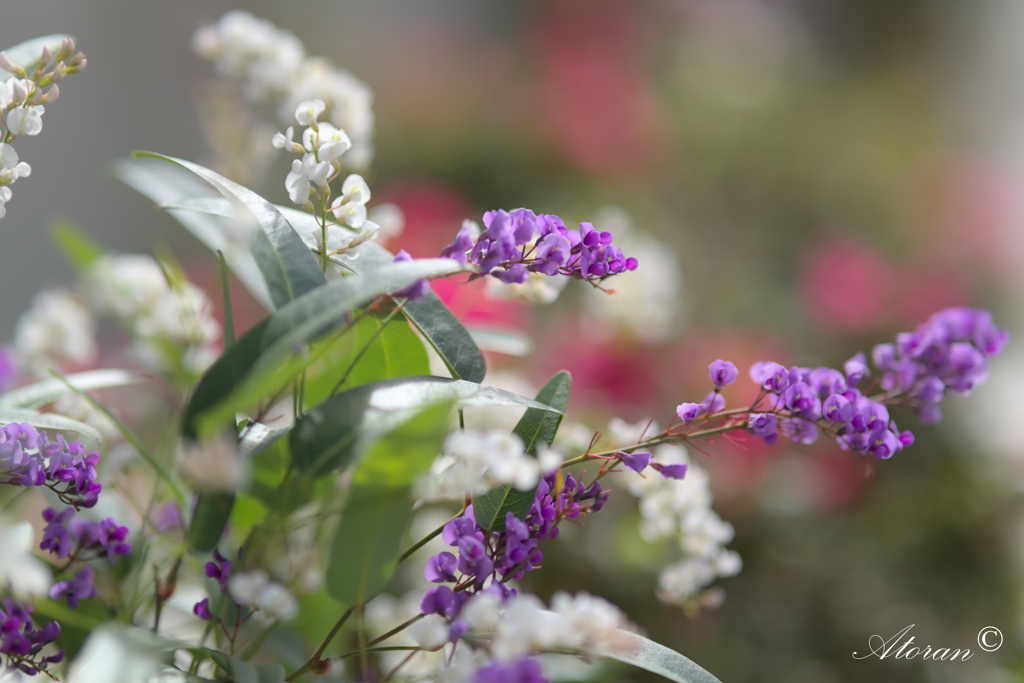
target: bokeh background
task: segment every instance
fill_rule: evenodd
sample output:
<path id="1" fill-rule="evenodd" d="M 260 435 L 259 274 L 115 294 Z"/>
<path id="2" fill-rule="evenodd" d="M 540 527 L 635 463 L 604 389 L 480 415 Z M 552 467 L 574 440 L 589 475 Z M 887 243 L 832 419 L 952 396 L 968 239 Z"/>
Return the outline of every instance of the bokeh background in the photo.
<path id="1" fill-rule="evenodd" d="M 483 286 L 439 291 L 469 324 L 528 336 L 534 349 L 526 356 L 490 354 L 491 381 L 523 386 L 564 367 L 574 372 L 573 420 L 599 429 L 613 416 L 667 420 L 676 404 L 704 396 L 708 361 L 731 358 L 743 371 L 755 360 L 837 365 L 855 352 L 920 323 L 936 308 L 961 304 L 991 307 L 999 322 L 1024 339 L 1024 9 L 1018 0 L 551 0 L 528 2 L 441 0 L 322 2 L 11 0 L 0 6 L 0 47 L 54 31 L 74 33 L 90 64 L 47 109 L 43 134 L 18 143 L 34 174 L 19 182 L 0 228 L 0 336 L 7 339 L 34 292 L 74 276 L 48 238 L 53 219 L 68 218 L 112 250 L 137 253 L 168 245 L 199 282 L 212 280 L 216 263 L 178 224 L 111 176 L 110 163 L 136 149 L 150 149 L 219 167 L 275 201 L 287 201 L 283 180 L 289 160 L 247 142 L 262 120 L 190 49 L 194 29 L 237 7 L 269 19 L 370 85 L 375 94 L 377 155 L 367 176 L 378 203 L 401 207 L 405 229 L 390 246 L 433 257 L 465 219 L 490 208 L 526 206 L 576 221 L 593 219 L 633 241 L 642 267 L 615 298 L 570 286 L 555 305 L 533 308 L 489 297 Z M 735 526 L 745 570 L 725 582 L 725 605 L 690 616 L 653 598 L 656 572 L 668 549 L 640 542 L 629 509 L 553 551 L 530 587 L 545 597 L 559 586 L 587 589 L 614 600 L 655 639 L 675 648 L 728 682 L 951 681 L 1024 681 L 1024 352 L 1012 343 L 985 386 L 968 399 L 952 401 L 942 426 L 916 429 L 910 414 L 900 421 L 919 441 L 889 462 L 867 462 L 826 442 L 810 448 L 721 441 L 692 456 L 711 472 L 718 512 Z M 977 651 L 968 663 L 855 660 L 872 634 L 892 635 L 911 623 L 918 642 Z M 994 654 L 977 650 L 976 633 L 989 624 L 1002 629 L 1006 643 Z M 733 404 L 747 397 L 745 374 L 728 397 Z M 610 669 L 605 680 L 643 679 L 633 672 Z"/>

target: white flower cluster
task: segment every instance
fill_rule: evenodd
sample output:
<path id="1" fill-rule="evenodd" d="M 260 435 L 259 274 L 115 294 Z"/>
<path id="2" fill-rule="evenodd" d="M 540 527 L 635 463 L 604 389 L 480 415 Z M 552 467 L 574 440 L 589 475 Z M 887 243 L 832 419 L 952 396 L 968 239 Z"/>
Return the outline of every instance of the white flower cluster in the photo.
<path id="1" fill-rule="evenodd" d="M 293 619 L 298 615 L 299 607 L 298 602 L 292 593 L 281 584 L 271 581 L 268 574 L 260 569 L 249 572 L 233 574 L 228 582 L 228 591 L 235 601 L 261 611 L 271 619 L 286 621 Z"/>
<path id="2" fill-rule="evenodd" d="M 132 333 L 137 354 L 145 365 L 159 369 L 167 369 L 170 360 L 168 352 L 181 353 L 181 365 L 190 372 L 200 373 L 219 355 L 220 327 L 213 316 L 213 304 L 203 290 L 188 281 L 178 278 L 172 280 L 156 260 L 146 255 L 106 255 L 92 268 L 85 281 L 86 290 L 96 310 L 117 320 Z"/>
<path id="3" fill-rule="evenodd" d="M 14 340 L 14 348 L 23 366 L 36 374 L 45 375 L 46 371 L 64 364 L 86 364 L 92 362 L 98 353 L 94 335 L 95 323 L 88 309 L 69 291 L 62 289 L 51 289 L 37 294 L 29 308 L 19 319 L 16 325 Z"/>
<path id="4" fill-rule="evenodd" d="M 418 497 L 426 499 L 457 499 L 482 494 L 496 487 L 511 485 L 522 491 L 532 490 L 543 475 L 556 469 L 563 460 L 555 450 L 539 449 L 537 458 L 527 455 L 522 440 L 516 435 L 500 430 L 482 432 L 467 430 L 453 433 L 445 441 L 443 452 L 417 486 Z"/>
<path id="5" fill-rule="evenodd" d="M 45 112 L 45 105 L 56 101 L 60 93 L 58 84 L 66 75 L 84 70 L 87 61 L 80 52 L 72 57 L 76 46 L 72 39 L 66 37 L 56 55 L 51 55 L 48 48 L 43 47 L 40 56 L 35 62 L 38 66 L 31 73 L 22 65 L 12 63 L 6 53 L 0 52 L 0 70 L 11 76 L 0 76 L 0 185 L 0 219 L 6 215 L 5 204 L 12 198 L 12 190 L 8 187 L 20 178 L 31 175 L 31 167 L 26 163 L 20 161 L 17 153 L 9 143 L 20 137 L 38 135 L 42 129 L 42 116 Z"/>
<path id="6" fill-rule="evenodd" d="M 333 66 L 326 60 L 308 56 L 302 43 L 291 32 L 277 28 L 272 23 L 243 11 L 231 11 L 221 17 L 218 23 L 198 29 L 194 37 L 194 48 L 203 57 L 213 62 L 222 74 L 244 80 L 249 97 L 278 104 L 281 120 L 287 123 L 300 103 L 315 100 L 323 101 L 326 111 L 325 119 L 337 129 L 345 130 L 351 140 L 352 149 L 345 162 L 352 168 L 362 169 L 368 167 L 373 155 L 372 137 L 374 126 L 371 92 L 367 85 L 348 72 Z"/>
<path id="7" fill-rule="evenodd" d="M 671 249 L 650 235 L 635 230 L 628 215 L 621 208 L 607 207 L 598 212 L 593 222 L 596 229 L 609 231 L 615 236 L 615 243 L 625 252 L 638 259 L 641 266 L 628 277 L 614 280 L 615 296 L 608 296 L 599 290 L 591 289 L 585 297 L 588 313 L 596 318 L 630 334 L 636 335 L 645 341 L 655 342 L 666 341 L 674 331 L 673 326 L 685 312 L 686 296 L 682 280 L 681 266 Z"/>
<path id="8" fill-rule="evenodd" d="M 619 608 L 602 598 L 583 592 L 573 595 L 559 591 L 552 598 L 550 611 L 535 595 L 521 594 L 504 603 L 493 593 L 483 592 L 472 598 L 461 611 L 460 618 L 480 647 L 472 651 L 460 643 L 441 674 L 441 681 L 472 681 L 477 671 L 492 661 L 511 663 L 528 656 L 550 652 L 570 652 L 591 658 L 617 650 L 624 651 L 630 647 L 629 632 L 634 629 Z M 415 623 L 410 629 L 410 636 L 419 646 L 429 651 L 438 650 L 450 641 L 449 627 L 445 619 L 438 615 L 429 615 Z"/>
<path id="9" fill-rule="evenodd" d="M 648 541 L 675 537 L 683 554 L 682 560 L 661 569 L 658 596 L 665 602 L 684 605 L 718 577 L 732 576 L 740 572 L 742 564 L 739 554 L 724 548 L 735 537 L 732 526 L 720 518 L 711 507 L 712 498 L 707 471 L 689 461 L 686 451 L 681 446 L 665 444 L 656 448 L 652 454 L 657 462 L 665 464 L 687 464 L 686 476 L 682 480 L 669 478 L 650 472 L 643 476 L 625 468 L 618 476 L 625 480 L 628 490 L 640 500 L 640 535 Z M 620 422 L 610 428 L 611 433 L 626 433 Z"/>

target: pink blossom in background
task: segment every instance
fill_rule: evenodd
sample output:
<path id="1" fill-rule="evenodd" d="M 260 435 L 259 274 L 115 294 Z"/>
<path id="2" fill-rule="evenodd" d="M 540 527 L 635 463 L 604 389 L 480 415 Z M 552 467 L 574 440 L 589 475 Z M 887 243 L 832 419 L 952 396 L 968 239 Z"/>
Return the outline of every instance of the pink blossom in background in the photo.
<path id="1" fill-rule="evenodd" d="M 619 0 L 572 0 L 551 5 L 530 31 L 542 71 L 540 79 L 542 102 L 551 128 L 552 140 L 573 163 L 591 172 L 634 170 L 656 165 L 666 150 L 668 131 L 666 116 L 642 61 L 641 49 L 648 37 L 640 24 L 633 4 Z"/>
<path id="2" fill-rule="evenodd" d="M 846 332 L 861 331 L 886 323 L 890 313 L 889 303 L 896 279 L 894 269 L 876 249 L 856 242 L 843 240 L 825 243 L 812 248 L 805 256 L 799 282 L 800 296 L 807 310 L 819 324 L 834 331 Z"/>

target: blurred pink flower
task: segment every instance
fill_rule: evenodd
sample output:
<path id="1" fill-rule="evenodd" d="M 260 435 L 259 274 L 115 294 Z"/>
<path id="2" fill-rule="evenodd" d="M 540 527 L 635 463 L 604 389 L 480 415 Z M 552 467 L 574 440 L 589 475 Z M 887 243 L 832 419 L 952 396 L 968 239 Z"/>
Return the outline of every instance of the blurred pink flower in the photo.
<path id="1" fill-rule="evenodd" d="M 799 282 L 801 298 L 808 311 L 821 324 L 836 331 L 861 331 L 884 323 L 887 319 L 896 279 L 893 269 L 879 252 L 873 248 L 853 241 L 835 241 L 816 246 L 806 254 Z"/>

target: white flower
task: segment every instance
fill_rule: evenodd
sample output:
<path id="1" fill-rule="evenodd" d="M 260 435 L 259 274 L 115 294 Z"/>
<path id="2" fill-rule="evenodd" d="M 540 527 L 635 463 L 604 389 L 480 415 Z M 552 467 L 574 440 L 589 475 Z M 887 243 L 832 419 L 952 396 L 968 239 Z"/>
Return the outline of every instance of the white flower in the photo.
<path id="1" fill-rule="evenodd" d="M 177 455 L 177 468 L 194 489 L 202 491 L 236 491 L 248 480 L 248 469 L 246 461 L 239 456 L 237 440 L 228 434 L 203 443 L 192 442 L 181 445 Z"/>
<path id="2" fill-rule="evenodd" d="M 11 146 L 4 143 L 0 143 L 0 186 L 12 184 L 19 178 L 31 175 L 31 168 L 26 162 L 20 162 L 16 150 Z"/>
<path id="3" fill-rule="evenodd" d="M 237 573 L 232 575 L 228 582 L 227 588 L 231 596 L 238 602 L 252 606 L 256 605 L 259 596 L 262 591 L 270 582 L 269 575 L 262 569 L 249 572 Z"/>
<path id="4" fill-rule="evenodd" d="M 584 592 L 578 593 L 574 596 L 560 590 L 553 596 L 551 602 L 551 610 L 559 616 L 561 623 L 556 632 L 558 639 L 558 649 L 566 649 L 584 653 L 591 656 L 598 654 L 603 649 L 614 648 L 623 642 L 623 631 L 631 630 L 631 626 L 620 609 L 603 598 Z"/>
<path id="5" fill-rule="evenodd" d="M 41 105 L 37 106 L 17 107 L 13 109 L 8 113 L 6 121 L 9 130 L 14 137 L 25 136 L 31 136 L 38 135 L 42 129 L 42 115 L 46 109 Z"/>
<path id="6" fill-rule="evenodd" d="M 66 290 L 57 289 L 42 292 L 34 298 L 28 311 L 21 316 L 16 324 L 14 346 L 21 359 L 38 374 L 66 362 L 81 364 L 89 363 L 95 358 L 97 351 L 94 336 L 94 323 L 88 311 Z"/>
<path id="7" fill-rule="evenodd" d="M 272 140 L 273 147 L 280 149 L 284 149 L 289 152 L 296 153 L 301 153 L 303 150 L 302 146 L 297 143 L 293 140 L 294 132 L 294 126 L 289 126 L 284 134 L 278 132 L 273 135 Z"/>
<path id="8" fill-rule="evenodd" d="M 319 99 L 302 101 L 295 109 L 295 116 L 296 120 L 300 125 L 309 126 L 316 122 L 318 117 L 325 109 L 325 105 L 323 101 Z"/>
<path id="9" fill-rule="evenodd" d="M 269 583 L 256 595 L 255 606 L 273 619 L 287 621 L 295 618 L 299 613 L 298 603 L 294 595 L 283 586 L 276 583 Z"/>
<path id="10" fill-rule="evenodd" d="M 494 594 L 489 592 L 478 593 L 478 594 L 470 599 L 463 608 L 460 616 L 471 631 L 482 632 L 491 632 L 497 628 L 499 615 L 501 607 L 501 598 Z"/>
<path id="11" fill-rule="evenodd" d="M 317 162 L 314 154 L 306 152 L 301 161 L 297 159 L 293 161 L 292 170 L 287 176 L 285 184 L 292 202 L 299 205 L 306 205 L 311 189 L 311 181 L 321 187 L 325 186 L 331 167 L 327 162 Z"/>
<path id="12" fill-rule="evenodd" d="M 352 144 L 347 134 L 343 131 L 327 123 L 319 124 L 317 133 L 318 143 L 318 155 L 321 161 L 330 163 L 342 155 L 351 148 Z"/>
<path id="13" fill-rule="evenodd" d="M 342 194 L 332 204 L 331 209 L 338 221 L 354 228 L 361 227 L 366 218 L 367 212 L 365 205 L 370 200 L 370 189 L 362 177 L 356 174 L 350 174 L 342 184 Z"/>
<path id="14" fill-rule="evenodd" d="M 0 186 L 0 218 L 3 218 L 6 214 L 5 203 L 9 201 L 12 197 L 12 193 L 10 189 L 6 187 Z"/>
<path id="15" fill-rule="evenodd" d="M 495 278 L 486 278 L 486 292 L 488 297 L 495 299 L 501 299 L 526 302 L 532 304 L 550 304 L 557 300 L 561 292 L 569 281 L 569 276 L 561 275 L 548 276 L 540 273 L 531 273 L 523 283 L 505 283 Z"/>
<path id="16" fill-rule="evenodd" d="M 449 640 L 449 629 L 445 619 L 439 615 L 433 614 L 424 617 L 410 626 L 410 635 L 420 646 L 429 651 L 440 650 Z"/>
<path id="17" fill-rule="evenodd" d="M 0 547 L 4 551 L 0 553 L 0 586 L 8 587 L 14 595 L 37 597 L 46 595 L 52 583 L 52 576 L 48 567 L 31 553 L 34 537 L 34 531 L 30 523 L 26 521 L 9 527 L 0 525 Z"/>
<path id="18" fill-rule="evenodd" d="M 85 282 L 90 299 L 98 310 L 127 323 L 133 318 L 150 312 L 170 290 L 166 275 L 154 258 L 144 255 L 105 255 L 90 269 Z"/>

